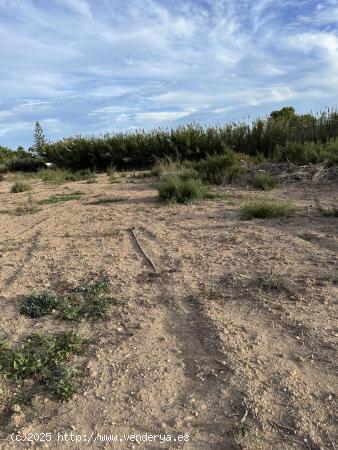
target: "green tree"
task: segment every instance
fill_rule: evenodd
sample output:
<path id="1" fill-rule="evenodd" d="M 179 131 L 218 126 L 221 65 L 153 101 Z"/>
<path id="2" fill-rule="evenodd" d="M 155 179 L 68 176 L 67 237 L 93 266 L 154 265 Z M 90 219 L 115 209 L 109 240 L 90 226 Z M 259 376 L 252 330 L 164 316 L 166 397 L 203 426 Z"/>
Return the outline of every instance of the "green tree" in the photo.
<path id="1" fill-rule="evenodd" d="M 295 117 L 295 108 L 291 106 L 287 106 L 289 107 L 283 107 L 282 109 L 273 111 L 271 112 L 270 117 L 272 119 L 285 119 L 289 120 Z"/>
<path id="2" fill-rule="evenodd" d="M 46 139 L 43 132 L 42 128 L 38 121 L 37 121 L 35 125 L 34 139 L 34 143 L 32 148 L 34 153 L 35 154 L 39 156 L 43 156 L 45 146 L 47 143 Z"/>

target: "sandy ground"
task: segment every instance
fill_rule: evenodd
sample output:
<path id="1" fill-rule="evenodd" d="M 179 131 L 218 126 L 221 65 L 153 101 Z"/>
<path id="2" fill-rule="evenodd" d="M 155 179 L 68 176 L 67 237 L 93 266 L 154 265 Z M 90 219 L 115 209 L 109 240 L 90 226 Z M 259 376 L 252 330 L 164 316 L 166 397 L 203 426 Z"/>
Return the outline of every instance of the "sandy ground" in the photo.
<path id="1" fill-rule="evenodd" d="M 100 175 L 97 183 L 76 182 L 56 187 L 35 181 L 32 193 L 33 202 L 57 193 L 79 190 L 85 193 L 80 200 L 43 206 L 36 214 L 17 216 L 4 213 L 26 202 L 27 193 L 9 194 L 10 182 L 0 182 L 0 279 L 1 337 L 15 343 L 34 331 L 50 332 L 69 327 L 51 318 L 30 319 L 18 314 L 22 297 L 34 290 L 52 289 L 60 292 L 102 277 L 109 278 L 111 292 L 126 302 L 125 306 L 114 307 L 107 321 L 80 323 L 78 331 L 91 341 L 87 351 L 79 361 L 83 368 L 78 393 L 67 403 L 59 403 L 38 393 L 30 405 L 22 405 L 17 412 L 5 410 L 1 417 L 0 448 L 128 448 L 205 450 L 212 449 L 335 449 L 336 358 L 335 345 L 337 334 L 335 309 L 338 287 L 327 279 L 337 270 L 337 219 L 321 216 L 313 207 L 315 197 L 325 205 L 337 204 L 338 196 L 337 184 L 290 186 L 267 193 L 233 188 L 222 189 L 230 194 L 228 200 L 200 202 L 186 206 L 161 206 L 150 181 L 139 180 L 110 184 L 105 175 Z M 284 219 L 241 221 L 238 208 L 244 200 L 258 197 L 273 197 L 296 203 L 300 210 L 292 217 Z M 104 435 L 128 435 L 145 433 L 171 437 L 171 442 L 117 442 L 103 442 Z M 37 433 L 40 442 L 12 442 L 11 432 L 24 434 Z M 147 262 L 130 233 L 133 227 L 140 243 L 156 266 L 155 272 Z M 279 289 L 266 290 L 260 280 L 267 277 L 279 280 Z M 121 202 L 92 205 L 96 199 L 112 196 L 123 197 Z M 82 443 L 59 441 L 65 433 L 75 433 L 82 439 Z M 52 442 L 44 442 L 42 438 L 46 432 L 52 433 Z"/>

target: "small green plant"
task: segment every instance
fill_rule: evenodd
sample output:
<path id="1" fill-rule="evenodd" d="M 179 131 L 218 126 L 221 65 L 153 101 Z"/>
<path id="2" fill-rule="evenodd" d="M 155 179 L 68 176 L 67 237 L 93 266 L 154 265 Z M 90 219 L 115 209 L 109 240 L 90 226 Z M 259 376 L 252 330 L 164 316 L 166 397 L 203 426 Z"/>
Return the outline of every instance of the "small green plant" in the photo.
<path id="1" fill-rule="evenodd" d="M 50 197 L 49 198 L 38 201 L 38 204 L 41 205 L 53 204 L 74 200 L 78 200 L 83 194 L 83 192 L 77 191 L 73 192 L 64 194 L 57 194 Z"/>
<path id="2" fill-rule="evenodd" d="M 28 336 L 19 348 L 12 348 L 6 341 L 0 341 L 0 372 L 9 377 L 17 381 L 32 377 L 39 381 L 47 380 L 51 372 L 58 367 L 60 363 L 68 359 L 73 354 L 78 354 L 82 352 L 84 340 L 74 332 L 64 332 L 56 335 L 45 335 L 36 333 Z"/>
<path id="3" fill-rule="evenodd" d="M 21 180 L 18 180 L 14 182 L 11 188 L 11 192 L 14 193 L 19 193 L 27 191 L 30 191 L 32 188 L 30 184 L 26 182 Z"/>
<path id="4" fill-rule="evenodd" d="M 114 182 L 116 175 L 116 168 L 112 165 L 111 165 L 106 169 L 106 173 L 108 178 L 111 183 Z"/>
<path id="5" fill-rule="evenodd" d="M 78 374 L 77 370 L 71 367 L 67 367 L 65 368 L 57 369 L 50 375 L 46 381 L 47 386 L 48 386 L 51 393 L 55 398 L 61 401 L 68 401 L 76 392 L 76 378 Z"/>
<path id="6" fill-rule="evenodd" d="M 200 179 L 194 179 L 190 178 L 183 180 L 178 177 L 172 178 L 162 182 L 158 188 L 160 200 L 169 203 L 186 203 L 190 202 L 194 200 L 203 198 L 205 194 L 205 187 Z"/>
<path id="7" fill-rule="evenodd" d="M 107 296 L 108 284 L 104 282 L 90 284 L 84 288 L 76 290 L 70 294 L 56 296 L 54 293 L 45 292 L 41 293 L 31 293 L 26 299 L 21 309 L 21 313 L 32 318 L 38 317 L 54 313 L 55 312 L 58 319 L 65 321 L 78 321 L 82 319 L 96 319 L 106 317 L 110 309 L 113 304 L 120 304 L 121 302 L 115 298 L 111 298 Z"/>
<path id="8" fill-rule="evenodd" d="M 274 177 L 267 174 L 255 174 L 253 180 L 253 186 L 258 189 L 264 190 L 265 191 L 273 189 L 278 186 L 278 180 Z"/>
<path id="9" fill-rule="evenodd" d="M 80 300 L 74 295 L 67 295 L 59 299 L 58 308 L 58 319 L 65 321 L 77 321 L 81 319 L 83 307 Z"/>
<path id="10" fill-rule="evenodd" d="M 21 307 L 21 313 L 32 318 L 34 318 L 46 315 L 52 312 L 54 308 L 58 305 L 59 301 L 56 295 L 48 292 L 37 293 L 33 292 L 26 298 L 25 304 Z"/>
<path id="11" fill-rule="evenodd" d="M 249 220 L 255 218 L 261 218 L 265 219 L 281 217 L 287 217 L 293 214 L 295 209 L 292 205 L 286 204 L 270 200 L 260 200 L 244 205 L 241 209 L 241 218 L 245 220 Z"/>
<path id="12" fill-rule="evenodd" d="M 274 277 L 270 274 L 260 274 L 258 278 L 258 282 L 262 289 L 268 291 L 274 291 L 272 290 L 278 291 L 282 288 L 282 284 L 278 278 Z"/>
<path id="13" fill-rule="evenodd" d="M 333 272 L 328 278 L 328 281 L 333 284 L 336 285 L 338 284 L 338 271 Z"/>
<path id="14" fill-rule="evenodd" d="M 322 206 L 318 200 L 316 200 L 316 208 L 317 210 L 322 216 L 327 217 L 338 217 L 338 208 L 335 207 L 335 206 L 327 208 Z"/>

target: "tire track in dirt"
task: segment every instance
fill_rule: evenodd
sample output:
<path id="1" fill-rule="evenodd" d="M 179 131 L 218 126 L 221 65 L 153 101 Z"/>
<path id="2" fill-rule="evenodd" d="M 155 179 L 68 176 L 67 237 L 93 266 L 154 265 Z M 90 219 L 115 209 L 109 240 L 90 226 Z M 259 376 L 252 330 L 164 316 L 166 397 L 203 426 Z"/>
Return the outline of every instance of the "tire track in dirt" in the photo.
<path id="1" fill-rule="evenodd" d="M 224 388 L 230 369 L 227 364 L 222 358 L 224 354 L 218 350 L 218 340 L 217 331 L 199 306 L 197 299 L 191 295 L 191 290 L 179 271 L 172 271 L 173 262 L 166 249 L 158 241 L 156 234 L 141 224 L 138 228 L 140 241 L 145 244 L 145 248 L 151 248 L 152 256 L 156 253 L 156 262 L 159 277 L 155 279 L 154 283 L 158 300 L 155 309 L 156 314 L 161 310 L 162 322 L 161 329 L 165 329 L 164 342 L 174 340 L 181 363 L 185 369 L 178 388 L 181 408 L 175 409 L 176 423 L 180 424 L 186 422 L 185 418 L 189 417 L 189 425 L 193 440 L 193 447 L 188 444 L 185 448 L 203 449 L 207 447 L 211 449 L 237 448 L 232 435 L 232 423 L 226 413 L 228 406 L 223 404 L 224 394 Z M 170 286 L 170 291 L 165 287 L 166 283 Z M 189 403 L 189 398 L 195 400 Z"/>
<path id="2" fill-rule="evenodd" d="M 310 393 L 305 397 L 303 390 L 307 392 L 314 391 L 318 385 L 313 381 L 318 379 L 321 369 L 314 370 L 310 364 L 304 374 L 300 371 L 298 365 L 287 358 L 283 363 L 283 370 L 277 365 L 271 375 L 271 361 L 278 355 L 286 355 L 288 348 L 298 348 L 302 351 L 302 343 L 297 340 L 295 336 L 284 334 L 290 327 L 286 323 L 287 328 L 269 327 L 271 336 L 267 339 L 263 347 L 266 353 L 269 348 L 264 364 L 260 360 L 260 382 L 251 384 L 257 377 L 257 364 L 251 365 L 249 372 L 246 363 L 241 367 L 241 358 L 234 357 L 238 348 L 244 348 L 248 336 L 241 340 L 228 342 L 227 359 L 236 370 L 236 377 L 228 396 L 228 407 L 238 392 L 238 387 L 242 384 L 242 391 L 251 393 L 245 395 L 242 399 L 245 405 L 246 411 L 248 411 L 248 402 L 250 402 L 251 417 L 263 428 L 262 424 L 269 425 L 264 439 L 272 445 L 278 444 L 278 448 L 283 448 L 288 439 L 290 444 L 295 443 L 303 448 L 307 448 L 309 442 L 316 443 L 311 437 L 315 426 L 317 435 L 322 435 L 323 440 L 320 444 L 324 445 L 333 443 L 330 435 L 333 431 L 331 427 L 317 425 L 312 419 L 311 415 L 301 414 L 297 415 L 291 407 L 298 409 L 301 403 L 302 411 L 312 411 L 313 397 Z M 195 339 L 189 339 L 189 336 L 196 336 L 196 328 L 189 327 L 181 314 L 177 314 L 178 309 L 187 313 L 187 307 L 182 305 L 182 295 L 184 279 L 180 278 L 171 284 L 172 291 L 170 296 L 166 295 L 167 304 L 172 305 L 168 315 L 178 321 L 180 325 L 173 325 L 172 330 L 181 336 L 181 342 L 191 343 L 191 348 L 199 348 Z M 276 385 L 275 390 L 267 396 L 266 393 L 261 404 L 268 405 L 282 404 L 286 401 L 292 402 L 288 410 L 275 408 L 273 413 L 269 410 L 261 413 L 262 418 L 258 419 L 258 407 L 251 406 L 259 403 L 255 399 L 262 385 L 267 383 Z M 231 323 L 236 322 L 231 331 L 226 333 L 226 338 L 232 335 L 238 335 L 238 328 L 245 329 L 244 324 L 248 324 L 248 316 L 242 316 L 240 310 L 237 306 L 230 309 L 223 307 L 222 316 L 231 318 Z M 148 238 L 152 239 L 149 247 L 159 255 L 167 252 L 161 249 L 155 241 L 154 232 L 147 232 Z M 328 416 L 328 406 L 324 407 L 318 399 L 317 414 L 321 414 L 323 423 L 329 423 Z M 199 324 L 205 322 L 206 316 L 204 312 L 199 318 L 196 311 L 197 302 L 193 306 L 193 311 L 189 308 L 190 321 L 194 322 L 193 317 L 197 315 Z M 215 331 L 215 323 L 217 323 L 216 316 L 207 334 L 218 338 L 223 335 L 221 331 Z M 332 378 L 328 377 L 323 385 L 332 386 L 332 393 L 334 384 Z M 263 322 L 267 324 L 271 323 L 268 315 L 263 310 Z M 242 374 L 246 371 L 250 374 L 252 370 L 252 380 L 243 378 Z M 292 401 L 292 395 L 296 395 L 300 399 L 303 395 L 303 400 Z M 252 446 L 255 440 L 251 437 L 247 444 Z M 259 330 L 262 324 L 257 323 L 254 329 Z M 280 424 L 280 417 L 283 417 L 284 424 Z M 251 347 L 244 359 L 252 352 Z M 259 442 L 255 441 L 257 448 L 259 448 Z M 332 408 L 329 416 L 334 414 Z M 272 376 L 267 380 L 267 374 Z M 275 419 L 269 419 L 273 414 Z M 171 308 L 174 302 L 175 308 Z M 259 353 L 255 358 L 259 359 Z M 210 360 L 208 365 L 212 367 Z M 281 431 L 285 433 L 279 436 Z"/>

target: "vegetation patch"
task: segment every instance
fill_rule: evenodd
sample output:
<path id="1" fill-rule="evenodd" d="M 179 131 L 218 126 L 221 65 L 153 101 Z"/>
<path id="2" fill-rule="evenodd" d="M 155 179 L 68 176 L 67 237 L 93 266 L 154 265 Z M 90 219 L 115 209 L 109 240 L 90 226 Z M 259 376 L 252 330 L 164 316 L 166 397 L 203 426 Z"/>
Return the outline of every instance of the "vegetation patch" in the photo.
<path id="1" fill-rule="evenodd" d="M 13 212 L 8 212 L 11 214 L 18 216 L 34 214 L 42 210 L 36 205 L 32 203 L 27 203 L 27 204 L 16 207 Z"/>
<path id="2" fill-rule="evenodd" d="M 32 292 L 26 299 L 25 303 L 21 309 L 21 313 L 32 318 L 40 317 L 51 313 L 58 304 L 59 300 L 55 294 L 46 291 L 41 293 Z"/>
<path id="3" fill-rule="evenodd" d="M 80 191 L 76 191 L 74 192 L 62 194 L 57 194 L 50 197 L 49 198 L 38 201 L 39 206 L 40 205 L 53 204 L 74 200 L 78 200 L 83 194 L 84 193 Z"/>
<path id="4" fill-rule="evenodd" d="M 14 182 L 11 188 L 11 192 L 14 193 L 19 193 L 27 191 L 30 191 L 32 188 L 32 186 L 28 183 L 24 181 L 20 180 L 18 180 Z"/>
<path id="5" fill-rule="evenodd" d="M 244 205 L 241 209 L 241 218 L 245 220 L 249 220 L 255 218 L 260 218 L 265 219 L 281 217 L 289 217 L 295 212 L 295 208 L 291 205 L 271 200 L 260 200 Z"/>
<path id="6" fill-rule="evenodd" d="M 205 187 L 200 179 L 187 178 L 189 179 L 182 179 L 178 177 L 174 177 L 162 182 L 158 188 L 159 196 L 159 200 L 169 203 L 188 203 L 194 200 L 204 198 L 205 192 Z"/>
<path id="7" fill-rule="evenodd" d="M 333 284 L 336 285 L 338 285 L 338 271 L 333 272 L 328 278 L 328 281 Z"/>
<path id="8" fill-rule="evenodd" d="M 70 360 L 71 356 L 75 354 L 81 354 L 83 350 L 84 341 L 79 335 L 73 332 L 65 332 L 54 335 L 33 334 L 25 338 L 22 344 L 16 347 L 11 347 L 7 341 L 0 341 L 0 373 L 18 383 L 24 388 L 24 381 L 29 381 L 38 384 L 44 385 L 49 393 L 61 400 L 68 400 L 75 391 L 76 387 L 73 374 L 75 370 L 64 367 L 63 363 Z"/>
<path id="9" fill-rule="evenodd" d="M 24 172 L 36 172 L 41 169 L 45 167 L 45 163 L 41 160 L 36 158 L 27 157 L 23 158 L 15 157 L 17 158 L 12 158 L 5 161 L 5 165 L 8 171 L 12 171 L 13 172 L 17 171 Z"/>
<path id="10" fill-rule="evenodd" d="M 267 174 L 255 174 L 253 180 L 253 186 L 258 189 L 264 190 L 265 191 L 273 189 L 277 187 L 279 183 L 277 179 L 277 178 L 274 177 Z"/>
<path id="11" fill-rule="evenodd" d="M 202 179 L 204 181 L 211 184 L 221 185 L 222 184 L 231 182 L 234 178 L 236 176 L 242 173 L 242 172 L 242 168 L 238 164 L 242 156 L 229 149 L 228 149 L 221 154 L 209 156 L 205 159 L 198 162 L 194 164 L 192 168 L 196 170 Z"/>
<path id="12" fill-rule="evenodd" d="M 46 183 L 61 184 L 68 182 L 72 182 L 85 180 L 89 181 L 94 180 L 96 176 L 95 173 L 88 169 L 77 171 L 72 172 L 67 170 L 59 169 L 44 169 L 38 172 L 39 177 Z"/>
<path id="13" fill-rule="evenodd" d="M 106 317 L 113 304 L 114 305 L 123 303 L 115 298 L 107 297 L 108 284 L 104 282 L 99 283 L 91 284 L 84 288 L 76 290 L 69 294 L 56 296 L 54 293 L 48 292 L 38 293 L 32 292 L 26 299 L 21 309 L 21 313 L 27 316 L 34 318 L 55 313 L 57 318 L 64 321 L 78 321 L 82 319 L 96 319 Z"/>

